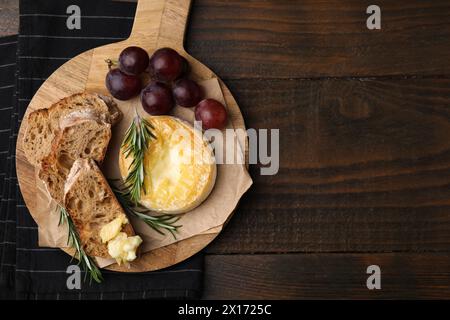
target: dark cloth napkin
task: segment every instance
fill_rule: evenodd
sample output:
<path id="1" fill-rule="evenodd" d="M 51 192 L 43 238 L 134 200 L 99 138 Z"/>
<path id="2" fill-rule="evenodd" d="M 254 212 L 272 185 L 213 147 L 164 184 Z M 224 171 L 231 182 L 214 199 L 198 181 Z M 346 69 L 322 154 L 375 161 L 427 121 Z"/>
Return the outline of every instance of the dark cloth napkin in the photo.
<path id="1" fill-rule="evenodd" d="M 157 298 L 185 299 L 198 298 L 201 294 L 203 275 L 203 256 L 199 254 L 185 261 L 167 269 L 144 273 L 119 273 L 102 270 L 104 280 L 102 284 L 83 282 L 81 290 L 69 290 L 66 285 L 68 275 L 66 271 L 68 266 L 75 263 L 68 255 L 55 248 L 38 248 L 37 226 L 28 211 L 21 196 L 17 183 L 14 154 L 18 128 L 29 101 L 48 76 L 66 61 L 82 52 L 95 47 L 127 38 L 131 29 L 136 4 L 103 0 L 92 1 L 30 0 L 21 0 L 20 5 L 20 29 L 17 43 L 16 36 L 0 39 L 0 99 L 1 147 L 0 151 L 1 169 L 0 178 L 2 195 L 0 220 L 1 280 L 0 286 L 1 298 L 34 299 L 144 299 Z M 67 9 L 71 5 L 78 5 L 81 10 L 81 30 L 70 30 L 66 27 Z M 18 69 L 17 78 L 13 76 Z"/>
<path id="2" fill-rule="evenodd" d="M 17 122 L 16 101 L 16 92 L 17 70 L 16 64 L 17 56 L 17 35 L 8 37 L 0 38 L 0 144 L 0 193 L 1 197 L 0 208 L 0 299 L 7 299 L 15 296 L 15 292 L 14 288 L 16 252 L 15 248 L 16 244 L 16 218 L 14 194 L 15 190 L 15 181 L 11 180 L 14 161 L 13 152 Z"/>

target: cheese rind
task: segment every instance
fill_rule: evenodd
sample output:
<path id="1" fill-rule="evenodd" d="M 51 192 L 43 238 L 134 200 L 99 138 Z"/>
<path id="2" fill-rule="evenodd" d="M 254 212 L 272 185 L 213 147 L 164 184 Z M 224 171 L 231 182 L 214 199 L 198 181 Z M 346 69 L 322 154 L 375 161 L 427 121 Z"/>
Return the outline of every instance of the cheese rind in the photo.
<path id="1" fill-rule="evenodd" d="M 144 167 L 145 171 L 144 184 L 145 191 L 141 192 L 141 204 L 153 211 L 165 213 L 185 213 L 200 205 L 208 196 L 212 190 L 216 179 L 216 166 L 213 151 L 208 142 L 202 138 L 202 133 L 183 121 L 171 116 L 155 116 L 147 119 L 152 125 L 154 129 L 152 131 L 156 138 L 149 141 L 147 151 L 144 157 Z M 133 159 L 131 156 L 126 159 L 122 147 L 119 157 L 119 166 L 123 180 L 127 175 Z"/>

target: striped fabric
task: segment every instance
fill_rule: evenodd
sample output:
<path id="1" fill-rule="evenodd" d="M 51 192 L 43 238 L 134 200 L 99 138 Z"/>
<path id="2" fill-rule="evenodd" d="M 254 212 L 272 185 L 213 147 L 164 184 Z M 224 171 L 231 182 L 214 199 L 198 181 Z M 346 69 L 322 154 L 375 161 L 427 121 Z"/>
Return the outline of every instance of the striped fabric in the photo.
<path id="1" fill-rule="evenodd" d="M 15 187 L 12 173 L 14 160 L 13 156 L 15 124 L 17 121 L 17 115 L 15 106 L 16 102 L 15 96 L 16 90 L 15 86 L 17 69 L 16 67 L 17 47 L 17 36 L 0 38 L 0 76 L 0 192 L 1 196 L 0 209 L 0 298 L 7 298 L 14 297 L 15 263 L 16 259 L 15 255 L 16 239 L 16 217 L 14 207 L 15 203 L 14 196 Z"/>
<path id="2" fill-rule="evenodd" d="M 5 152 L 5 159 L 1 166 L 6 168 L 3 180 L 10 183 L 10 188 L 3 186 L 2 206 L 0 228 L 0 239 L 2 251 L 1 267 L 2 273 L 2 281 L 0 291 L 15 284 L 12 290 L 18 299 L 110 299 L 197 298 L 201 295 L 203 268 L 203 256 L 199 255 L 168 269 L 149 273 L 117 273 L 103 270 L 104 282 L 100 284 L 84 282 L 81 290 L 69 290 L 66 285 L 67 276 L 66 269 L 69 264 L 74 264 L 70 257 L 58 249 L 38 247 L 37 227 L 26 207 L 20 194 L 15 174 L 14 155 L 7 162 L 9 153 Z M 88 49 L 126 38 L 130 31 L 136 4 L 103 0 L 98 1 L 23 0 L 20 3 L 20 34 L 18 38 L 17 75 L 17 99 L 9 98 L 11 104 L 1 101 L 9 117 L 9 126 L 2 127 L 9 136 L 13 137 L 9 142 L 9 150 L 15 150 L 15 140 L 20 121 L 32 96 L 50 74 L 67 60 Z M 81 9 L 81 30 L 70 30 L 66 28 L 67 6 L 77 4 Z M 0 84 L 0 92 L 14 92 L 14 69 L 15 49 L 11 60 L 2 59 L 3 69 L 11 68 L 12 72 L 9 78 Z M 14 46 L 15 39 L 3 39 L 4 43 L 11 42 L 10 46 Z M 15 108 L 6 109 L 16 101 Z"/>

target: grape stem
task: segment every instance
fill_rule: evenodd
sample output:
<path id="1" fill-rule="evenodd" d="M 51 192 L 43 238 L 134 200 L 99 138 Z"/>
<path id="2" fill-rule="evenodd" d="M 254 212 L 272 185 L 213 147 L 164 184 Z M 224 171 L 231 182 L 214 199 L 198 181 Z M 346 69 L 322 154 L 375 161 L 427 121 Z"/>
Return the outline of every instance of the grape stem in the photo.
<path id="1" fill-rule="evenodd" d="M 118 64 L 118 60 L 109 59 L 105 59 L 105 61 L 107 64 L 110 71 L 113 66 L 117 66 Z"/>

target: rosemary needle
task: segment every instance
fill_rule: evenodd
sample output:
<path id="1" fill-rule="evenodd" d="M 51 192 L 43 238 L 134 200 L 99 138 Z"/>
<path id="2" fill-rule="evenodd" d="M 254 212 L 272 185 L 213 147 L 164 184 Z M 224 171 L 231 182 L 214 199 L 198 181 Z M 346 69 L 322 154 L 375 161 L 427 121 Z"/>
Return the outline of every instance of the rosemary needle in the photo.
<path id="1" fill-rule="evenodd" d="M 176 233 L 181 225 L 175 225 L 175 223 L 181 218 L 176 215 L 166 214 L 157 216 L 153 216 L 149 215 L 150 211 L 140 205 L 133 203 L 129 197 L 129 193 L 126 188 L 120 188 L 116 187 L 113 183 L 110 183 L 112 189 L 121 205 L 127 213 L 136 217 L 145 222 L 147 225 L 160 234 L 164 234 L 163 230 L 168 230 L 176 240 Z"/>
<path id="2" fill-rule="evenodd" d="M 94 259 L 88 255 L 87 255 L 82 246 L 78 233 L 72 220 L 65 208 L 59 205 L 58 205 L 60 213 L 59 225 L 67 224 L 68 228 L 68 235 L 67 244 L 75 249 L 77 258 L 79 259 L 79 264 L 82 270 L 86 271 L 86 277 L 89 272 L 91 282 L 93 280 L 98 283 L 101 283 L 103 279 L 101 272 L 94 261 Z"/>
<path id="3" fill-rule="evenodd" d="M 144 181 L 145 175 L 144 158 L 148 145 L 149 139 L 157 139 L 152 132 L 153 127 L 146 119 L 142 118 L 138 115 L 136 115 L 126 133 L 122 145 L 123 151 L 126 158 L 132 157 L 133 159 L 128 169 L 129 171 L 127 176 L 125 179 L 125 185 L 128 190 L 127 195 L 131 201 L 135 204 L 139 202 L 141 195 L 141 189 L 145 194 Z"/>

